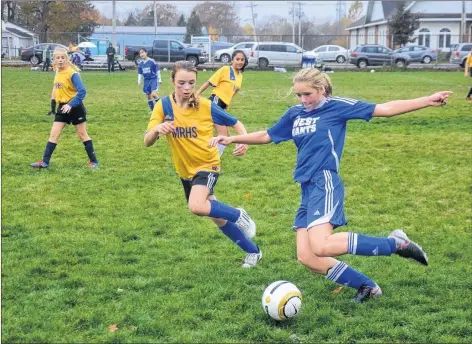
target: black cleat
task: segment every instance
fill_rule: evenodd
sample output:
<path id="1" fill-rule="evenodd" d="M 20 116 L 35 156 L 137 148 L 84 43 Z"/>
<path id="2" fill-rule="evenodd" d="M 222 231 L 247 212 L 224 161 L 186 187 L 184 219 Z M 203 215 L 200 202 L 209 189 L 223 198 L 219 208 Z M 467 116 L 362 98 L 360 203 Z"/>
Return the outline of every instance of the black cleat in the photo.
<path id="1" fill-rule="evenodd" d="M 358 290 L 353 300 L 354 302 L 358 303 L 362 303 L 369 299 L 370 298 L 377 297 L 381 295 L 382 295 L 382 291 L 380 287 L 376 284 L 374 287 L 365 285 L 361 286 Z"/>
<path id="2" fill-rule="evenodd" d="M 387 238 L 393 238 L 396 243 L 397 250 L 395 253 L 402 257 L 412 259 L 424 265 L 428 265 L 428 259 L 427 255 L 423 249 L 417 244 L 409 239 L 407 235 L 400 229 L 395 229 Z"/>

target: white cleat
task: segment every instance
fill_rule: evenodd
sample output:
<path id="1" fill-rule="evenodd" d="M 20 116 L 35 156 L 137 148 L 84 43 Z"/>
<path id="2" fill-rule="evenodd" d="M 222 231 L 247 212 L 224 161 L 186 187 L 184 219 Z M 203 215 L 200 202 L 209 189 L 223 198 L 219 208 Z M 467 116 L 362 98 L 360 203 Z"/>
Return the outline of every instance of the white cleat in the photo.
<path id="1" fill-rule="evenodd" d="M 256 233 L 256 225 L 253 220 L 252 220 L 244 209 L 240 208 L 237 209 L 240 210 L 240 215 L 237 221 L 236 220 L 236 224 L 241 230 L 249 239 L 253 239 L 255 237 Z"/>
<path id="2" fill-rule="evenodd" d="M 262 259 L 262 252 L 259 248 L 259 253 L 248 253 L 244 260 L 242 267 L 245 268 L 252 268 L 256 266 L 258 262 Z"/>

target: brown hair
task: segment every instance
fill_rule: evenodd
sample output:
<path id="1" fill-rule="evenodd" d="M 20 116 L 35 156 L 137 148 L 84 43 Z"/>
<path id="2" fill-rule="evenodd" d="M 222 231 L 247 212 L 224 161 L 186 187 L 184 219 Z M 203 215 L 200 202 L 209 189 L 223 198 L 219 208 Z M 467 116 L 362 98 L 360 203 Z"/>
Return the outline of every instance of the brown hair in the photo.
<path id="1" fill-rule="evenodd" d="M 324 97 L 332 97 L 332 84 L 330 78 L 326 74 L 321 72 L 315 68 L 305 68 L 299 71 L 293 78 L 293 84 L 300 82 L 304 82 L 309 84 L 313 88 L 320 90 L 324 90 Z"/>
<path id="2" fill-rule="evenodd" d="M 173 82 L 175 81 L 175 77 L 176 73 L 180 70 L 183 70 L 189 72 L 194 72 L 197 77 L 198 75 L 198 71 L 196 67 L 191 63 L 188 61 L 181 60 L 183 61 L 179 61 L 175 62 L 172 68 L 171 77 Z M 188 104 L 189 106 L 193 108 L 198 109 L 198 103 L 195 96 L 195 91 L 192 91 L 190 97 Z"/>

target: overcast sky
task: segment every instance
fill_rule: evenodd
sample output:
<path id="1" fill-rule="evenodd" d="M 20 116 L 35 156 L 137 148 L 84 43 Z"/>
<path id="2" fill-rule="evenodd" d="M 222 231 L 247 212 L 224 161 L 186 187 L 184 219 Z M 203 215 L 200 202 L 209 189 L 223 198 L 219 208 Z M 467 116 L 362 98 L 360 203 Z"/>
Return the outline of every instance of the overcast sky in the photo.
<path id="1" fill-rule="evenodd" d="M 301 1 L 302 5 L 302 10 L 305 17 L 318 23 L 322 23 L 336 20 L 336 5 L 337 1 Z M 291 2 L 285 1 L 253 1 L 256 6 L 254 9 L 257 15 L 256 24 L 260 23 L 261 25 L 265 24 L 272 15 L 290 18 L 289 12 L 292 6 Z M 117 16 L 120 18 L 125 18 L 127 13 L 135 8 L 142 9 L 147 5 L 152 4 L 152 1 L 117 1 L 116 6 Z M 240 19 L 240 25 L 242 26 L 251 21 L 251 10 L 249 5 L 250 1 L 237 1 L 235 6 L 237 14 Z M 204 1 L 162 1 L 162 2 L 175 5 L 180 13 L 182 13 L 187 17 L 189 16 L 193 7 L 197 4 Z M 112 1 L 92 1 L 96 8 L 107 17 L 111 17 L 112 11 Z M 347 12 L 352 1 L 345 1 Z"/>

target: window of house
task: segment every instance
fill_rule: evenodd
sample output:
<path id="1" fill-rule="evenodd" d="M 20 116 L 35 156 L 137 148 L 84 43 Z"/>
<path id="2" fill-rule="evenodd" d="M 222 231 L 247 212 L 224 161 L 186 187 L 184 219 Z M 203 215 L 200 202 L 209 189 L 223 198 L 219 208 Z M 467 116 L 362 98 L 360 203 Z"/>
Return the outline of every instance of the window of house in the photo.
<path id="1" fill-rule="evenodd" d="M 423 45 L 429 47 L 430 47 L 430 30 L 426 28 L 421 28 L 423 29 L 420 29 L 418 37 L 418 43 L 419 45 Z"/>
<path id="2" fill-rule="evenodd" d="M 447 28 L 444 28 L 440 30 L 439 38 L 439 42 L 438 47 L 441 48 L 446 48 L 450 47 L 451 43 L 451 30 Z"/>

